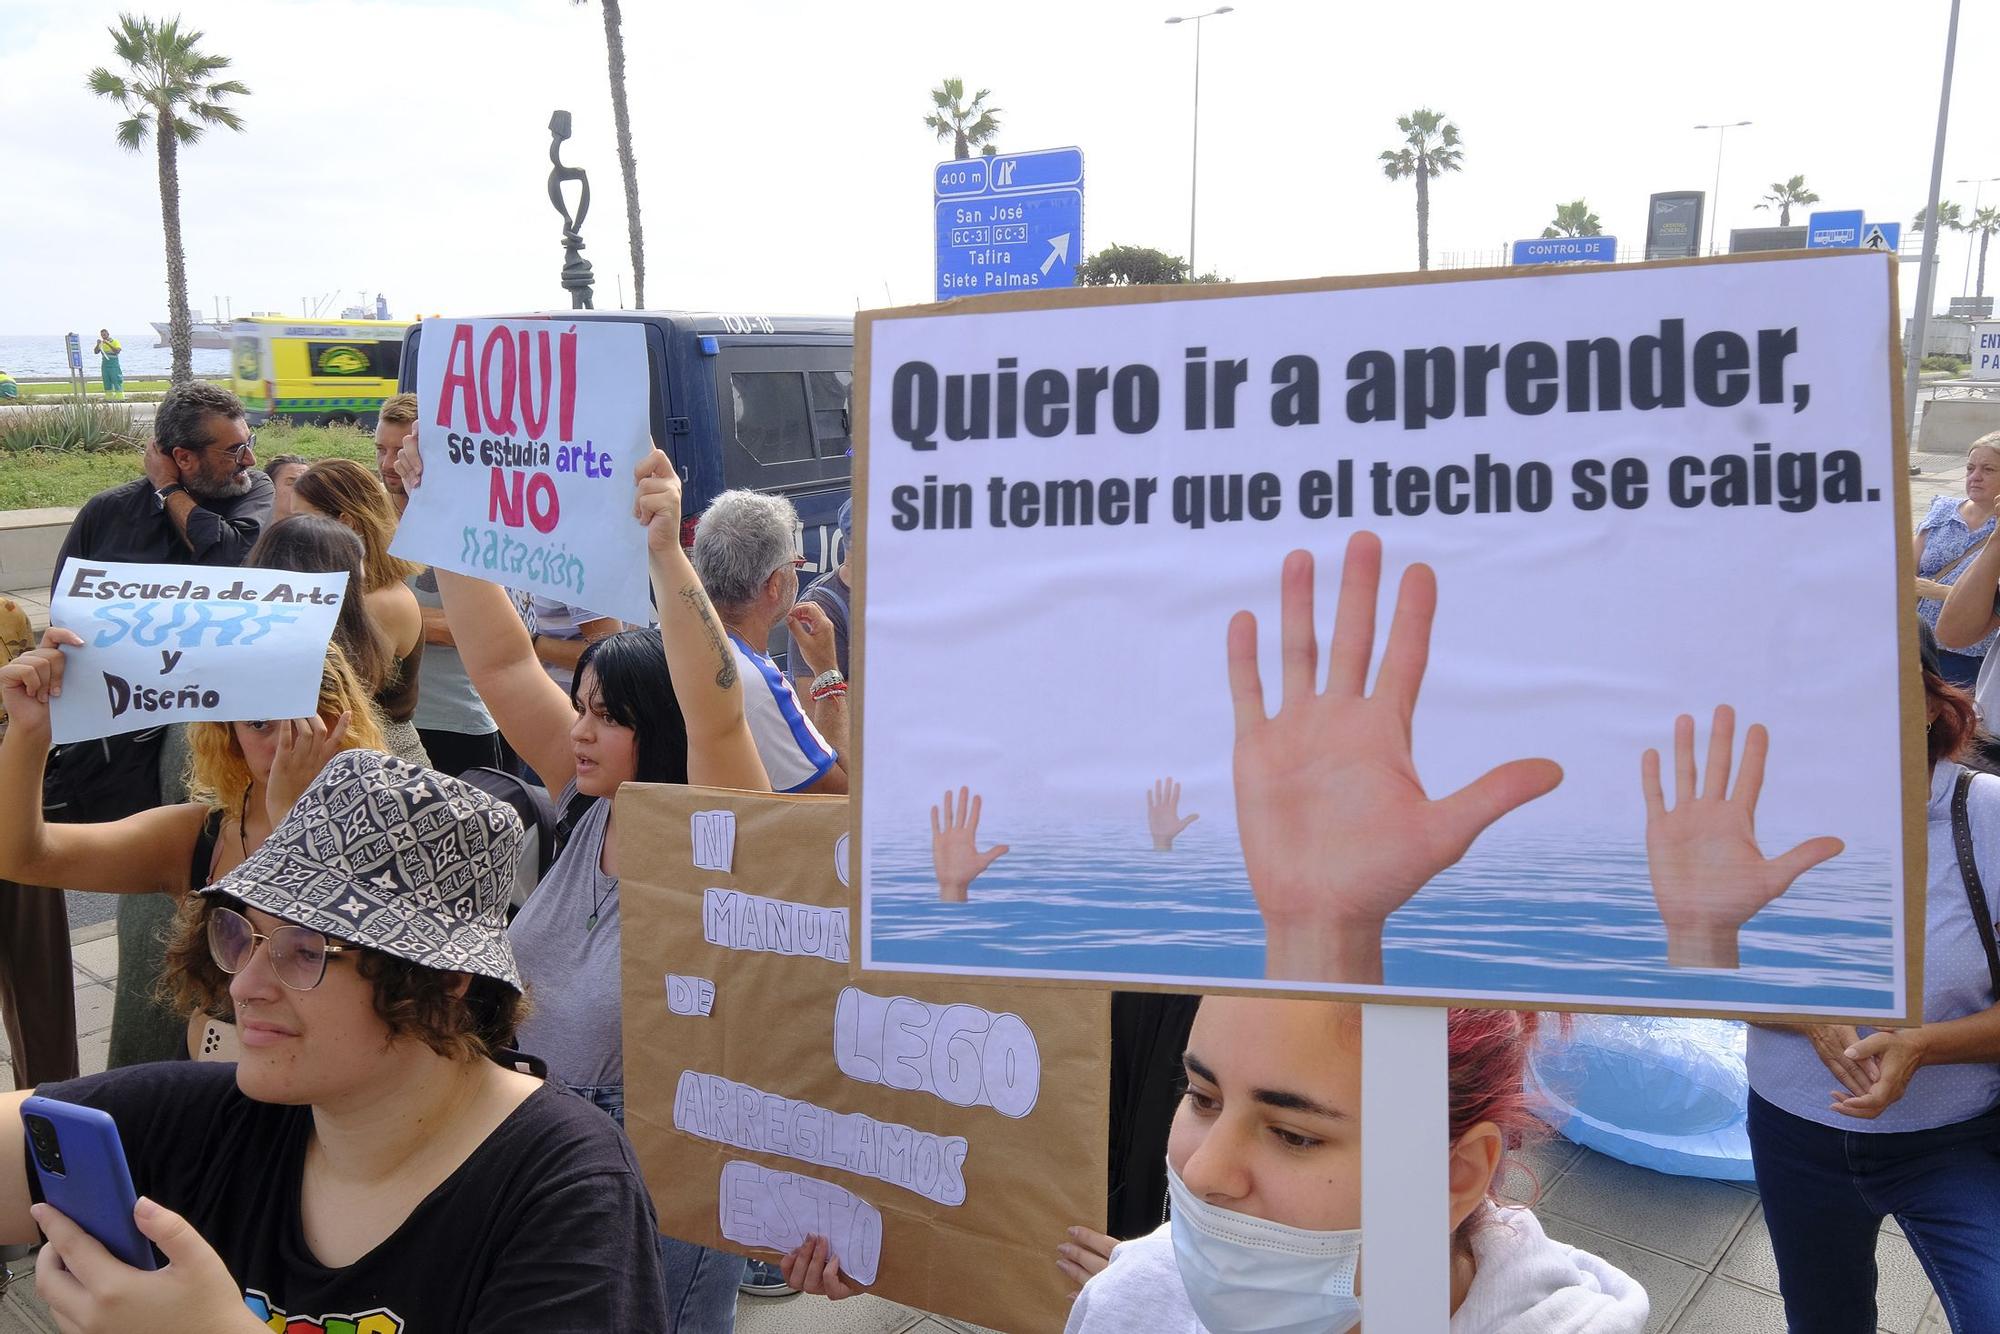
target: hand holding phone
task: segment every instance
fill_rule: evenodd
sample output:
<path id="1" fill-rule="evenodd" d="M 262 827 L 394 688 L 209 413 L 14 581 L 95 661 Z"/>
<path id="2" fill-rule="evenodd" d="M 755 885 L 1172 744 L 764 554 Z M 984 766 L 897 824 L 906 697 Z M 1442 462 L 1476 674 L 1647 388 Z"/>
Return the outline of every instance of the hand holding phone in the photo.
<path id="1" fill-rule="evenodd" d="M 126 1265 L 148 1271 L 158 1268 L 152 1246 L 133 1220 L 137 1197 L 114 1119 L 104 1111 L 30 1095 L 21 1106 L 21 1114 L 44 1200 L 69 1218 Z"/>

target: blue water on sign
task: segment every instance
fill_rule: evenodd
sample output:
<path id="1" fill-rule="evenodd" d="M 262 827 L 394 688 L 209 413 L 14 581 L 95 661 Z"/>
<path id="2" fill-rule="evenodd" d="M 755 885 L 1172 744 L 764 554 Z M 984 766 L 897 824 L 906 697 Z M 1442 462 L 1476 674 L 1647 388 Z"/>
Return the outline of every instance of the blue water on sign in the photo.
<path id="1" fill-rule="evenodd" d="M 1591 843 L 1493 832 L 1389 919 L 1384 938 L 1384 973 L 1387 986 L 1645 1003 L 1650 999 L 1886 1009 L 1894 1004 L 1889 856 L 1852 849 L 1809 873 L 1743 928 L 1737 971 L 1670 969 L 1641 843 Z M 1203 820 L 1166 853 L 1153 853 L 1141 826 L 1012 835 L 1012 850 L 972 884 L 969 904 L 939 903 L 928 838 L 872 849 L 872 948 L 877 963 L 1215 982 L 1263 979 L 1264 932 L 1233 829 Z M 1792 845 L 1769 835 L 1767 853 Z"/>

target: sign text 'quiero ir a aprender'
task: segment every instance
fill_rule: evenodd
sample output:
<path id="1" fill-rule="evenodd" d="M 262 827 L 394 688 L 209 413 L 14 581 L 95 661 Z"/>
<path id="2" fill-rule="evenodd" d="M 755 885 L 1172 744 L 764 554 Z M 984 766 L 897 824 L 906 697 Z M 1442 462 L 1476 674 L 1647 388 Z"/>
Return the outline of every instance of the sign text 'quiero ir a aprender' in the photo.
<path id="1" fill-rule="evenodd" d="M 432 320 L 422 323 L 418 354 L 419 439 L 424 463 L 423 484 L 412 491 L 392 549 L 395 554 L 641 624 L 651 619 L 644 531 L 632 515 L 634 469 L 650 447 L 649 371 L 641 326 L 611 320 Z"/>
<path id="2" fill-rule="evenodd" d="M 1235 291 L 1047 294 L 865 315 L 856 341 L 867 384 L 862 609 L 861 970 L 1188 987 L 1247 985 L 1428 1001 L 1883 1020 L 1908 1016 L 1921 923 L 1923 763 L 1910 669 L 1908 502 L 1895 400 L 1893 257 L 1832 253 L 1664 264 L 1266 285 Z M 940 644 L 959 660 L 1025 665 L 971 676 L 934 669 Z"/>

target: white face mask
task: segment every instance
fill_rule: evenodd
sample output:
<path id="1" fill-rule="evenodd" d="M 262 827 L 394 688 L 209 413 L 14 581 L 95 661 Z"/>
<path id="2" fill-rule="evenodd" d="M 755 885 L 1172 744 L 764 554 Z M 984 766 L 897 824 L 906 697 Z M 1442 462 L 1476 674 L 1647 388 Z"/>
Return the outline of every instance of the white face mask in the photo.
<path id="1" fill-rule="evenodd" d="M 1358 1325 L 1362 1312 L 1354 1287 L 1362 1235 L 1360 1230 L 1317 1231 L 1295 1228 L 1213 1206 L 1193 1195 L 1170 1162 L 1168 1166 L 1171 1237 L 1182 1283 L 1198 1320 L 1213 1334 L 1346 1334 Z"/>

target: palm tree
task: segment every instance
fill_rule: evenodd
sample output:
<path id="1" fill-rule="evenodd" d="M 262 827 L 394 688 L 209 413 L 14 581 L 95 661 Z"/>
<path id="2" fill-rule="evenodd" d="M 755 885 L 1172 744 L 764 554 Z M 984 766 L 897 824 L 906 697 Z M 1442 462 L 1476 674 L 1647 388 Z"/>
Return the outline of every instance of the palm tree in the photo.
<path id="1" fill-rule="evenodd" d="M 1979 209 L 1962 229 L 1978 237 L 1978 265 L 1975 297 L 1983 297 L 1988 245 L 1993 235 L 2000 230 L 2000 206 L 1988 206 Z"/>
<path id="2" fill-rule="evenodd" d="M 953 143 L 955 160 L 969 158 L 977 147 L 983 156 L 992 156 L 998 149 L 993 142 L 999 130 L 997 115 L 1002 109 L 985 105 L 985 99 L 991 95 L 991 89 L 979 89 L 968 104 L 964 100 L 964 85 L 962 79 L 948 78 L 929 93 L 937 109 L 925 118 L 924 124 L 934 131 L 939 141 Z"/>
<path id="3" fill-rule="evenodd" d="M 1795 206 L 1803 207 L 1820 201 L 1820 197 L 1805 185 L 1805 179 L 1802 174 L 1791 177 L 1788 181 L 1772 183 L 1770 192 L 1755 207 L 1760 210 L 1775 207 L 1780 211 L 1780 227 L 1790 227 L 1790 211 Z"/>
<path id="4" fill-rule="evenodd" d="M 1544 239 L 1563 237 L 1594 237 L 1602 234 L 1601 220 L 1591 210 L 1584 199 L 1580 198 L 1570 203 L 1558 204 L 1554 220 L 1541 234 Z"/>
<path id="5" fill-rule="evenodd" d="M 1429 181 L 1432 176 L 1461 170 L 1462 153 L 1458 128 L 1433 110 L 1421 109 L 1408 116 L 1399 116 L 1396 123 L 1405 136 L 1404 146 L 1379 154 L 1385 176 L 1392 181 L 1414 176 L 1416 185 L 1419 270 L 1428 270 Z"/>
<path id="6" fill-rule="evenodd" d="M 601 0 L 607 47 L 609 78 L 618 154 L 623 178 L 630 253 L 634 285 L 634 307 L 645 309 L 645 272 L 642 231 L 637 181 L 625 84 L 625 67 L 620 0 Z M 572 0 L 577 5 L 587 4 L 589 0 Z"/>
<path id="7" fill-rule="evenodd" d="M 118 103 L 126 115 L 115 133 L 118 144 L 137 153 L 151 134 L 156 144 L 168 288 L 172 384 L 181 386 L 192 378 L 192 332 L 188 301 L 179 202 L 178 153 L 182 146 L 196 143 L 210 124 L 241 132 L 244 127 L 238 114 L 223 103 L 225 98 L 251 94 L 240 81 L 214 79 L 231 64 L 230 57 L 206 54 L 198 48 L 204 33 L 182 29 L 178 18 L 157 21 L 121 13 L 118 26 L 108 30 L 126 73 L 115 74 L 103 66 L 91 70 L 87 82 L 92 92 Z"/>
<path id="8" fill-rule="evenodd" d="M 1962 210 L 1959 204 L 1948 201 L 1941 201 L 1938 207 L 1938 216 L 1944 230 L 1965 230 L 1965 225 L 1962 219 Z M 1913 220 L 1913 228 L 1920 231 L 1928 228 L 1928 208 L 1918 211 Z"/>

